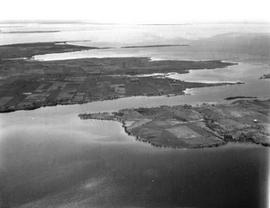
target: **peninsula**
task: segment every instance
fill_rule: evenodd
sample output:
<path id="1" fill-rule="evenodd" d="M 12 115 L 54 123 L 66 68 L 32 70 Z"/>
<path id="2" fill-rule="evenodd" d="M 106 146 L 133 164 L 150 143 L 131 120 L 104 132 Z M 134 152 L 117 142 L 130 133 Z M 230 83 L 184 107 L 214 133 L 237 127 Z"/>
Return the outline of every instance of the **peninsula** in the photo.
<path id="1" fill-rule="evenodd" d="M 87 47 L 71 45 L 64 42 L 47 42 L 43 43 L 31 43 L 0 46 L 0 112 L 6 112 L 18 110 L 26 110 L 38 108 L 42 106 L 50 106 L 60 104 L 75 104 L 133 96 L 183 95 L 185 89 L 190 88 L 224 85 L 233 83 L 218 83 L 213 84 L 207 83 L 187 82 L 164 77 L 146 76 L 137 76 L 145 74 L 177 72 L 175 73 L 188 73 L 190 69 L 207 69 L 222 68 L 235 64 L 218 60 L 202 61 L 175 61 L 171 60 L 153 61 L 149 58 L 145 57 L 94 58 L 52 61 L 37 61 L 32 59 L 32 56 L 41 54 L 66 52 L 95 49 L 100 49 L 95 47 Z M 25 59 L 20 58 L 25 57 Z"/>
<path id="2" fill-rule="evenodd" d="M 50 42 L 30 43 L 24 43 L 16 44 L 4 45 L 0 46 L 0 62 L 1 64 L 1 60 L 5 60 L 15 58 L 30 58 L 35 55 L 41 55 L 51 53 L 55 53 L 72 52 L 76 51 L 94 49 L 99 49 L 96 47 L 89 47 L 79 46 L 67 44 L 66 44 L 65 40 L 60 42 Z"/>
<path id="3" fill-rule="evenodd" d="M 270 134 L 269 130 L 270 124 L 269 118 L 270 106 L 270 100 L 238 100 L 228 104 L 216 104 L 218 105 L 203 104 L 199 106 L 182 105 L 169 107 L 165 106 L 150 108 L 124 109 L 113 113 L 107 113 L 81 114 L 78 116 L 82 119 L 112 120 L 121 122 L 127 134 L 135 136 L 140 141 L 147 142 L 155 146 L 179 148 L 197 148 L 218 146 L 223 145 L 229 142 L 239 142 L 261 144 L 259 145 L 270 146 Z"/>

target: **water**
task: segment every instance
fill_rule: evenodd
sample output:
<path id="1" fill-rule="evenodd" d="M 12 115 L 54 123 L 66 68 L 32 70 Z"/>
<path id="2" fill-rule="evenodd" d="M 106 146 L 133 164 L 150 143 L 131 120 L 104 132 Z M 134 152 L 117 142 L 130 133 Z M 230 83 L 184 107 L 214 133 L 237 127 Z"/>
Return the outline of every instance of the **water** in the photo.
<path id="1" fill-rule="evenodd" d="M 201 25 L 151 26 L 68 24 L 49 25 L 45 24 L 19 24 L 17 25 L 0 25 L 1 30 L 9 31 L 60 30 L 60 32 L 50 33 L 1 34 L 0 44 L 39 41 L 76 41 L 72 44 L 104 46 L 113 46 L 117 48 L 58 54 L 50 54 L 34 57 L 39 60 L 90 57 L 125 56 L 147 56 L 153 59 L 196 60 L 218 59 L 233 61 L 240 64 L 222 69 L 204 70 L 194 70 L 187 74 L 173 74 L 174 78 L 189 81 L 244 81 L 244 85 L 238 85 L 200 88 L 187 90 L 191 95 L 181 96 L 135 97 L 77 105 L 46 107 L 30 111 L 19 111 L 0 115 L 0 202 L 5 207 L 142 207 L 267 207 L 268 162 L 269 148 L 248 144 L 229 144 L 222 147 L 193 150 L 183 149 L 159 148 L 153 147 L 149 144 L 137 141 L 134 137 L 126 135 L 120 123 L 109 121 L 80 120 L 77 114 L 88 112 L 114 111 L 125 108 L 170 105 L 224 102 L 224 98 L 230 96 L 257 96 L 263 98 L 269 97 L 270 80 L 259 80 L 260 76 L 269 71 L 269 62 L 248 54 L 231 53 L 196 50 L 183 47 L 120 49 L 121 45 L 159 43 L 180 43 L 190 39 L 203 38 L 226 32 L 265 32 L 269 31 L 268 25 Z"/>
<path id="2" fill-rule="evenodd" d="M 262 74 L 266 74 L 270 72 L 269 65 L 265 64 L 253 64 L 241 62 L 236 65 L 221 69 L 205 70 L 192 70 L 187 74 L 175 74 L 168 77 L 193 82 L 215 83 L 216 82 L 243 82 L 244 84 L 206 88 L 190 89 L 192 90 L 187 91 L 192 94 L 192 97 L 196 98 L 201 101 L 204 97 L 210 102 L 215 100 L 218 102 L 222 102 L 222 99 L 232 96 L 248 96 L 262 98 L 266 98 L 270 97 L 270 84 L 269 80 L 264 79 L 259 79 Z"/>
<path id="3" fill-rule="evenodd" d="M 260 56 L 253 56 L 241 53 L 230 53 L 222 51 L 206 51 L 199 48 L 196 50 L 195 46 L 192 48 L 180 46 L 173 47 L 164 47 L 160 48 L 156 47 L 146 48 L 114 48 L 110 49 L 88 50 L 76 52 L 40 55 L 34 56 L 34 60 L 42 61 L 63 60 L 67 59 L 88 58 L 121 57 L 149 57 L 153 60 L 190 60 L 194 61 L 201 60 L 215 60 L 217 59 L 238 64 L 221 69 L 201 70 L 190 70 L 189 73 L 183 74 L 174 74 L 173 70 L 168 77 L 185 81 L 192 82 L 217 83 L 227 82 L 228 83 L 242 82 L 245 84 L 237 85 L 229 85 L 225 86 L 190 89 L 188 91 L 191 96 L 175 98 L 181 103 L 185 102 L 189 104 L 208 102 L 222 102 L 226 97 L 237 96 L 248 96 L 262 98 L 266 98 L 270 96 L 270 81 L 266 79 L 260 79 L 261 75 L 270 73 L 270 67 L 269 56 L 266 60 Z M 165 101 L 166 103 L 170 103 L 170 101 Z M 152 98 L 151 97 L 149 101 L 150 103 Z"/>
<path id="4" fill-rule="evenodd" d="M 97 49 L 78 51 L 74 52 L 58 53 L 41 55 L 37 55 L 33 57 L 33 59 L 41 61 L 66 60 L 67 59 L 92 58 L 117 57 L 149 57 L 153 60 L 222 60 L 236 62 L 244 61 L 245 62 L 250 62 L 252 61 L 256 63 L 265 62 L 269 64 L 269 56 L 262 58 L 259 54 L 259 56 L 240 53 L 224 51 L 208 50 L 204 48 L 200 48 L 199 46 L 173 46 L 167 47 L 125 48 L 121 48 L 122 45 L 111 48 L 105 49 Z M 70 44 L 74 44 L 84 46 L 91 46 L 96 44 L 89 41 L 89 43 L 85 42 L 77 43 L 79 42 L 69 42 Z M 144 42 L 140 45 L 146 45 L 150 43 Z M 177 42 L 177 44 L 181 44 L 181 42 Z M 102 45 L 96 45 L 99 46 L 104 46 Z"/>
<path id="5" fill-rule="evenodd" d="M 153 25 L 149 26 L 143 25 L 109 25 L 87 24 L 58 24 L 54 25 L 42 24 L 32 24 L 28 25 L 20 25 L 19 30 L 18 27 L 5 29 L 5 31 L 40 30 L 59 30 L 60 32 L 53 34 L 50 33 L 46 34 L 8 34 L 2 35 L 3 41 L 14 43 L 18 41 L 23 42 L 28 42 L 27 35 L 31 35 L 31 41 L 35 41 L 35 35 L 38 41 L 72 40 L 71 44 L 87 46 L 112 46 L 113 48 L 107 49 L 87 50 L 75 52 L 62 53 L 39 55 L 34 56 L 33 59 L 42 61 L 60 60 L 82 58 L 123 57 L 149 57 L 153 60 L 211 60 L 216 59 L 238 63 L 238 65 L 225 68 L 226 69 L 202 70 L 192 70 L 189 74 L 173 75 L 171 77 L 187 81 L 204 82 L 210 83 L 221 82 L 230 82 L 241 81 L 245 83 L 244 85 L 227 86 L 210 88 L 188 89 L 190 97 L 179 98 L 180 103 L 184 102 L 192 104 L 206 102 L 221 102 L 224 98 L 232 96 L 248 96 L 266 98 L 270 96 L 270 84 L 269 80 L 263 80 L 259 79 L 262 75 L 270 72 L 270 49 L 264 48 L 268 46 L 269 40 L 264 35 L 270 32 L 267 24 L 206 24 L 174 25 Z M 121 48 L 121 46 L 130 45 L 167 44 L 182 44 L 187 42 L 191 45 L 189 46 L 160 47 L 142 48 Z M 244 43 L 250 46 L 247 51 L 242 42 L 239 45 L 239 49 L 235 49 L 235 42 L 239 41 L 246 38 L 250 38 Z M 231 50 L 223 49 L 222 42 L 226 43 L 228 37 L 232 41 Z M 260 35 L 263 34 L 261 41 L 258 37 L 254 39 L 254 30 Z M 251 45 L 249 44 L 260 40 L 259 45 Z M 238 35 L 231 35 L 235 33 L 243 36 L 243 38 L 237 39 Z M 198 38 L 200 43 L 192 41 Z M 219 38 L 216 43 L 217 36 Z"/>
<path id="6" fill-rule="evenodd" d="M 246 33 L 270 33 L 269 23 L 254 24 L 250 23 L 236 24 L 197 24 L 163 25 L 130 25 L 90 24 L 85 23 L 77 24 L 62 23 L 54 24 L 36 23 L 6 24 L 0 23 L 0 28 L 2 32 L 31 31 L 60 31 L 53 33 L 0 33 L 1 36 L 0 41 L 0 45 L 19 43 L 35 42 L 58 41 L 76 41 L 77 43 L 101 46 L 116 46 L 144 44 L 151 44 L 155 43 L 162 44 L 187 42 L 187 40 L 193 39 L 205 38 L 224 33 L 233 33 L 237 32 Z"/>
<path id="7" fill-rule="evenodd" d="M 59 113 L 46 112 L 41 116 L 33 111 L 24 111 L 1 115 L 1 161 L 0 165 L 1 171 L 2 197 L 10 206 L 31 207 L 160 207 L 265 207 L 267 189 L 268 149 L 260 146 L 230 144 L 223 147 L 197 150 L 161 148 L 153 147 L 149 144 L 136 141 L 134 137 L 126 136 L 119 122 L 103 121 L 79 120 L 77 112 L 61 114 L 61 107 L 57 106 Z"/>

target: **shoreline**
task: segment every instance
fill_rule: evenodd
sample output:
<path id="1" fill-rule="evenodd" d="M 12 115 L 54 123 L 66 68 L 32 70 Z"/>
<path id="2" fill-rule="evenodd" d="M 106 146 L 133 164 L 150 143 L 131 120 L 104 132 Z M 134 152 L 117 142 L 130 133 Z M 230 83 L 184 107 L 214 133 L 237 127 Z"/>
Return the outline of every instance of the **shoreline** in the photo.
<path id="1" fill-rule="evenodd" d="M 194 84 L 199 84 L 199 86 L 192 86 L 184 89 L 184 90 L 177 93 L 162 94 L 156 93 L 158 94 L 152 94 L 146 95 L 148 94 L 138 95 L 123 96 L 117 97 L 112 97 L 87 101 L 76 101 L 76 102 L 71 100 L 67 101 L 54 102 L 48 103 L 49 102 L 43 103 L 31 103 L 25 106 L 21 107 L 16 107 L 10 106 L 5 108 L 0 106 L 0 114 L 3 113 L 9 113 L 19 111 L 23 111 L 21 110 L 28 111 L 38 109 L 44 107 L 66 106 L 70 105 L 74 105 L 89 104 L 94 102 L 98 102 L 114 100 L 115 100 L 123 98 L 142 97 L 140 96 L 147 97 L 159 97 L 164 96 L 169 97 L 182 96 L 186 96 L 191 95 L 184 92 L 187 90 L 189 90 L 197 88 L 212 87 L 235 85 L 244 84 L 242 83 L 218 83 L 214 84 L 200 83 L 196 83 Z M 194 83 L 190 83 L 191 85 Z M 1 102 L 1 97 L 0 100 Z"/>
<path id="2" fill-rule="evenodd" d="M 30 110 L 45 106 L 53 106 L 59 104 L 74 104 L 89 103 L 94 101 L 109 100 L 126 97 L 139 96 L 183 95 L 186 89 L 191 88 L 205 87 L 236 84 L 242 83 L 213 83 L 187 82 L 168 78 L 150 77 L 139 77 L 143 74 L 176 72 L 180 74 L 189 72 L 189 70 L 194 70 L 222 68 L 236 64 L 219 60 L 203 61 L 179 61 L 175 60 L 153 61 L 147 57 L 90 58 L 58 61 L 38 61 L 26 59 L 17 59 L 21 57 L 32 57 L 33 55 L 79 50 L 86 49 L 92 49 L 94 48 L 69 45 L 65 42 L 59 42 L 35 43 L 0 46 L 0 55 L 4 54 L 0 63 L 1 70 L 0 73 L 1 80 L 0 101 L 0 112 L 9 112 L 19 110 Z"/>
<path id="3" fill-rule="evenodd" d="M 184 105 L 172 106 L 164 106 L 149 108 L 138 108 L 124 109 L 117 112 L 110 113 L 106 112 L 102 113 L 86 113 L 77 115 L 83 120 L 89 119 L 100 120 L 110 120 L 120 122 L 125 132 L 129 135 L 134 136 L 136 140 L 149 143 L 154 146 L 160 147 L 183 148 L 194 149 L 198 148 L 215 147 L 230 143 L 249 143 L 270 147 L 270 136 L 266 126 L 269 125 L 268 117 L 270 105 L 270 99 L 264 100 L 252 99 L 254 100 L 236 100 L 229 104 L 204 104 L 197 106 Z M 235 115 L 236 111 L 239 115 Z"/>
<path id="4" fill-rule="evenodd" d="M 72 52 L 85 50 L 94 49 L 100 49 L 97 47 L 95 47 L 79 46 L 66 43 L 69 41 L 56 41 L 54 42 L 42 42 L 24 43 L 10 44 L 4 45 L 0 45 L 0 57 L 1 57 L 0 61 L 2 60 L 16 58 L 20 58 L 24 57 L 28 59 L 36 55 L 42 55 L 50 53 L 55 53 Z"/>

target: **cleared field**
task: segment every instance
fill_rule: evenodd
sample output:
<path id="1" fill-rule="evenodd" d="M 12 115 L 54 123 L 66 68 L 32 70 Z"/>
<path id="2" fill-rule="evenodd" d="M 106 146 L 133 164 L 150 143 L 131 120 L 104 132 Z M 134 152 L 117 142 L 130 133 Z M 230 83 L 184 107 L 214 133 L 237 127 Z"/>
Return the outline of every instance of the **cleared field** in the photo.
<path id="1" fill-rule="evenodd" d="M 174 106 L 172 107 L 166 106 L 151 108 L 126 109 L 109 115 L 105 114 L 83 114 L 79 116 L 85 119 L 95 119 L 95 118 L 121 121 L 125 127 L 126 133 L 136 136 L 138 140 L 148 142 L 155 146 L 159 146 L 183 148 L 197 148 L 217 146 L 231 142 L 247 142 L 270 146 L 269 118 L 270 104 L 270 100 L 240 100 L 229 104 L 209 105 L 205 104 L 197 107 L 187 106 Z"/>
<path id="2" fill-rule="evenodd" d="M 166 129 L 168 131 L 174 135 L 179 139 L 183 139 L 188 140 L 194 138 L 196 138 L 200 137 L 200 134 L 199 134 L 188 127 L 184 125 L 179 125 L 181 126 L 177 126 L 172 128 Z"/>
<path id="3" fill-rule="evenodd" d="M 63 42 L 60 44 L 52 42 L 42 43 L 18 44 L 0 46 L 0 73 L 1 81 L 0 98 L 4 98 L 0 103 L 0 112 L 5 112 L 17 110 L 34 109 L 43 106 L 47 106 L 59 104 L 73 104 L 90 102 L 94 101 L 114 99 L 131 96 L 155 96 L 172 94 L 177 95 L 181 95 L 186 88 L 190 88 L 223 85 L 221 84 L 208 84 L 187 82 L 172 80 L 168 78 L 148 77 L 138 77 L 134 75 L 157 73 L 166 73 L 170 72 L 187 73 L 191 69 L 205 69 L 222 68 L 234 64 L 217 60 L 207 61 L 153 61 L 149 58 L 145 57 L 117 58 L 96 58 L 56 61 L 47 61 L 45 62 L 32 60 L 31 57 L 35 55 L 50 53 L 55 53 L 94 49 L 99 49 L 94 47 L 86 47 L 70 45 Z M 31 99 L 26 98 L 31 93 Z M 27 59 L 19 59 L 23 57 Z M 6 100 L 11 97 L 9 101 Z"/>

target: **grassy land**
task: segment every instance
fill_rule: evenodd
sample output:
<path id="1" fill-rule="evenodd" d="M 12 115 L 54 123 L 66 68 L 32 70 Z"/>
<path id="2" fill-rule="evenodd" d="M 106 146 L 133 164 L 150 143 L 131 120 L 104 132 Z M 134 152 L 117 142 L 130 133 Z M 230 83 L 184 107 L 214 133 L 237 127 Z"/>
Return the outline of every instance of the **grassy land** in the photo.
<path id="1" fill-rule="evenodd" d="M 22 109 L 32 109 L 44 106 L 60 104 L 70 104 L 92 102 L 92 101 L 112 99 L 131 96 L 153 96 L 173 94 L 177 95 L 182 94 L 186 88 L 190 88 L 221 85 L 219 84 L 207 84 L 186 82 L 167 78 L 147 77 L 137 77 L 134 75 L 157 73 L 166 73 L 170 72 L 187 73 L 189 69 L 209 69 L 226 67 L 233 64 L 216 60 L 212 61 L 152 61 L 148 58 L 141 57 L 127 58 L 96 58 L 40 62 L 29 59 L 23 60 L 7 60 L 7 58 L 12 58 L 29 57 L 40 54 L 72 51 L 92 48 L 65 44 L 49 43 L 32 43 L 30 44 L 17 44 L 5 46 L 0 46 L 0 87 L 0 111 L 4 112 Z"/>
<path id="2" fill-rule="evenodd" d="M 112 113 L 81 114 L 79 118 L 86 119 L 113 120 L 122 122 L 125 129 L 128 134 L 133 135 L 139 140 L 150 143 L 155 146 L 161 146 L 179 148 L 197 148 L 217 146 L 225 144 L 228 142 L 249 142 L 263 145 L 270 146 L 270 135 L 268 131 L 269 121 L 270 100 L 241 100 L 228 104 L 211 105 L 205 104 L 197 107 L 187 106 L 174 106 L 172 107 L 166 106 L 151 108 L 125 109 L 118 112 Z"/>

